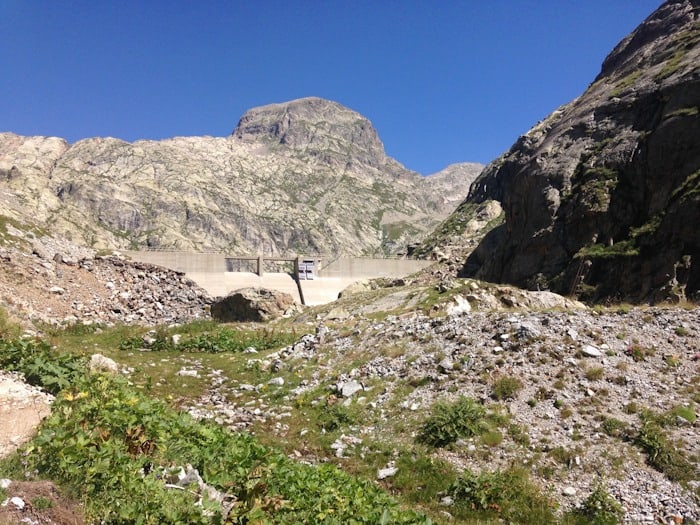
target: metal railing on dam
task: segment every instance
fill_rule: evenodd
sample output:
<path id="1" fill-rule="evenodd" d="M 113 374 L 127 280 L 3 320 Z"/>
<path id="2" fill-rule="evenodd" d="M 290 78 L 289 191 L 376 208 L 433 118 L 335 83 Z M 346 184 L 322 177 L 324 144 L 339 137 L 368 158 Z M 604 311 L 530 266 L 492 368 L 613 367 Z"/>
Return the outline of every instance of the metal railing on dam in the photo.
<path id="1" fill-rule="evenodd" d="M 239 256 L 223 253 L 151 250 L 147 251 L 122 251 L 133 260 L 153 264 L 182 272 L 213 296 L 224 296 L 236 289 L 247 287 L 263 287 L 290 293 L 297 301 L 307 304 L 321 304 L 335 300 L 339 292 L 354 282 L 362 279 L 382 277 L 400 278 L 420 270 L 430 265 L 430 261 L 410 259 L 336 257 L 312 256 L 299 258 L 303 260 L 314 260 L 316 269 L 313 280 L 297 280 L 294 272 L 299 269 L 294 264 L 295 258 L 251 256 L 247 255 Z"/>

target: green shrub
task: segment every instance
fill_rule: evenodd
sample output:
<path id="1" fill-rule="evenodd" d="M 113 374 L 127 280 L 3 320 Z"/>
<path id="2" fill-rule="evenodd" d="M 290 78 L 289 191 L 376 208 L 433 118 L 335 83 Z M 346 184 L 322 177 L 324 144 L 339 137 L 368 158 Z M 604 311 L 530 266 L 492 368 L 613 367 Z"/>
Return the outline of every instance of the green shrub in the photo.
<path id="1" fill-rule="evenodd" d="M 503 442 L 503 437 L 502 433 L 496 430 L 492 430 L 481 433 L 481 442 L 485 445 L 490 447 L 494 447 L 499 445 Z"/>
<path id="2" fill-rule="evenodd" d="M 484 417 L 486 411 L 475 399 L 462 396 L 455 402 L 451 404 L 439 402 L 432 407 L 432 413 L 422 426 L 417 437 L 418 442 L 437 447 L 442 447 L 452 443 L 462 438 L 478 435 L 485 427 Z"/>
<path id="3" fill-rule="evenodd" d="M 615 418 L 610 417 L 604 420 L 601 426 L 602 430 L 608 435 L 612 437 L 619 437 L 623 436 L 625 431 L 626 427 L 625 423 Z"/>
<path id="4" fill-rule="evenodd" d="M 518 391 L 522 389 L 523 385 L 522 381 L 519 378 L 510 376 L 503 376 L 494 381 L 492 388 L 492 396 L 497 400 L 512 399 Z"/>
<path id="5" fill-rule="evenodd" d="M 553 502 L 545 496 L 541 492 L 530 480 L 525 470 L 512 468 L 504 471 L 483 472 L 479 475 L 467 470 L 453 483 L 448 492 L 453 497 L 455 514 L 460 518 L 494 520 L 507 523 L 542 525 L 557 523 L 553 510 Z"/>
<path id="6" fill-rule="evenodd" d="M 597 484 L 593 491 L 582 503 L 580 507 L 566 514 L 564 521 L 565 524 L 576 525 L 617 525 L 622 522 L 624 515 L 621 504 L 614 497 L 610 495 L 602 484 Z"/>
<path id="7" fill-rule="evenodd" d="M 647 454 L 647 460 L 650 465 L 664 474 L 672 481 L 686 482 L 696 478 L 695 468 L 666 435 L 658 422 L 651 418 L 643 416 L 642 426 L 634 442 Z"/>
<path id="8" fill-rule="evenodd" d="M 604 375 L 604 371 L 603 367 L 592 367 L 586 369 L 585 374 L 586 379 L 593 381 L 602 379 Z"/>
<path id="9" fill-rule="evenodd" d="M 10 341 L 0 341 L 0 368 L 22 373 L 28 383 L 40 387 L 54 395 L 63 389 L 69 387 L 76 379 L 85 373 L 85 359 L 68 354 L 61 354 L 51 349 L 50 345 L 44 341 L 24 340 L 14 340 Z"/>
<path id="10" fill-rule="evenodd" d="M 680 418 L 691 424 L 695 423 L 697 419 L 697 415 L 695 411 L 694 407 L 690 406 L 678 405 L 669 411 L 669 416 L 673 419 L 672 423 L 676 423 L 678 418 Z"/>

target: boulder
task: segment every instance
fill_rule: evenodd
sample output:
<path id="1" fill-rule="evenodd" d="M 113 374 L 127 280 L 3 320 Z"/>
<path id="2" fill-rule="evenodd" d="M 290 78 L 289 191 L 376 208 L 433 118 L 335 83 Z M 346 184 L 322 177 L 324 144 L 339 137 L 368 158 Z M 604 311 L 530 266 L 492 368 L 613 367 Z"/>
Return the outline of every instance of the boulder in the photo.
<path id="1" fill-rule="evenodd" d="M 212 318 L 221 322 L 249 321 L 260 322 L 280 317 L 295 303 L 292 296 L 286 293 L 262 288 L 243 288 L 232 292 L 227 296 L 213 303 L 210 310 Z"/>

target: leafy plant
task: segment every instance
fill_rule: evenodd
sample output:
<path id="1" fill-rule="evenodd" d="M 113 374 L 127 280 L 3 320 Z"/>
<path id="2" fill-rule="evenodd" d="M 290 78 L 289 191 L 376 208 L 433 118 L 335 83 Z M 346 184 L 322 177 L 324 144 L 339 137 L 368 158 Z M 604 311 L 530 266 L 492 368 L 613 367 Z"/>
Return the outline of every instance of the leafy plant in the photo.
<path id="1" fill-rule="evenodd" d="M 437 447 L 442 447 L 452 443 L 462 438 L 478 435 L 485 427 L 484 419 L 485 410 L 475 399 L 462 396 L 458 400 L 451 404 L 439 402 L 432 407 L 432 413 L 422 426 L 417 437 L 417 442 Z"/>
<path id="2" fill-rule="evenodd" d="M 39 386 L 55 395 L 63 389 L 68 387 L 85 372 L 85 359 L 69 354 L 63 354 L 53 351 L 48 343 L 44 341 L 24 340 L 17 339 L 10 341 L 0 341 L 0 367 L 7 370 L 21 372 L 29 384 Z"/>
<path id="3" fill-rule="evenodd" d="M 477 475 L 467 469 L 453 484 L 447 491 L 454 499 L 456 512 L 462 517 L 492 519 L 507 523 L 530 524 L 553 524 L 557 522 L 553 509 L 553 504 L 529 479 L 527 472 L 522 469 L 512 468 L 504 471 L 483 472 Z"/>
<path id="4" fill-rule="evenodd" d="M 624 515 L 621 504 L 612 496 L 608 492 L 603 484 L 597 484 L 592 492 L 582 503 L 580 507 L 569 512 L 565 517 L 564 522 L 573 525 L 617 525 L 622 522 Z"/>

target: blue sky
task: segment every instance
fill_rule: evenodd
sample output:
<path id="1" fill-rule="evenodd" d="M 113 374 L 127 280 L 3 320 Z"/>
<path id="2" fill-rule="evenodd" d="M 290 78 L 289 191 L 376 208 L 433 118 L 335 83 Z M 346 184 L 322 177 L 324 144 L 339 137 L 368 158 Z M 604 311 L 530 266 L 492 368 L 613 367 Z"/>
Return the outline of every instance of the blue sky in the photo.
<path id="1" fill-rule="evenodd" d="M 114 136 L 128 141 L 187 135 L 228 136 L 246 109 L 312 95 L 334 100 L 370 118 L 390 155 L 411 169 L 428 175 L 456 161 L 488 162 L 510 147 L 516 138 L 560 105 L 581 94 L 600 70 L 601 62 L 612 48 L 660 5 L 661 0 L 491 0 L 433 1 L 401 0 L 258 1 L 60 0 L 0 0 L 0 130 L 27 135 L 54 135 L 73 141 L 92 136 Z"/>

